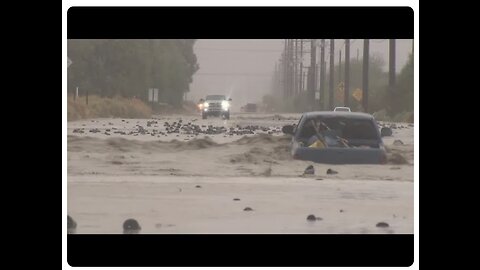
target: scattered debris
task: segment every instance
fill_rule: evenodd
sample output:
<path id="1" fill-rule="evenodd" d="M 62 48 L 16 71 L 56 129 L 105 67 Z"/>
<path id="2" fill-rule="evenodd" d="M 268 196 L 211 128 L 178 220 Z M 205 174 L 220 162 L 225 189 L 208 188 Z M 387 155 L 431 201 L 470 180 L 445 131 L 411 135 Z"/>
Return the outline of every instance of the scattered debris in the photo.
<path id="1" fill-rule="evenodd" d="M 140 232 L 141 228 L 137 220 L 133 219 L 127 219 L 123 224 L 123 233 L 126 234 L 135 234 Z"/>
<path id="2" fill-rule="evenodd" d="M 310 221 L 324 220 L 320 217 L 316 217 L 315 215 L 311 214 L 307 216 L 307 220 Z"/>
<path id="3" fill-rule="evenodd" d="M 250 207 L 246 207 L 246 209 L 245 207 L 243 211 L 252 211 L 254 210 Z"/>
<path id="4" fill-rule="evenodd" d="M 77 223 L 68 215 L 67 218 L 67 233 L 70 234 L 76 233 L 75 232 L 77 227 Z"/>
<path id="5" fill-rule="evenodd" d="M 306 169 L 305 168 L 304 175 L 314 175 L 315 171 L 313 165 L 309 165 Z"/>
<path id="6" fill-rule="evenodd" d="M 326 173 L 329 174 L 337 174 L 338 172 L 329 168 Z"/>
<path id="7" fill-rule="evenodd" d="M 389 224 L 385 222 L 380 222 L 376 224 L 376 227 L 384 228 L 389 227 Z"/>
<path id="8" fill-rule="evenodd" d="M 381 130 L 381 137 L 392 136 L 393 134 L 393 132 L 391 128 L 387 127 L 382 127 Z"/>
<path id="9" fill-rule="evenodd" d="M 233 201 L 240 201 L 240 199 L 238 198 L 234 198 Z"/>
<path id="10" fill-rule="evenodd" d="M 397 146 L 401 145 L 404 145 L 403 141 L 399 140 L 394 140 L 393 145 Z"/>

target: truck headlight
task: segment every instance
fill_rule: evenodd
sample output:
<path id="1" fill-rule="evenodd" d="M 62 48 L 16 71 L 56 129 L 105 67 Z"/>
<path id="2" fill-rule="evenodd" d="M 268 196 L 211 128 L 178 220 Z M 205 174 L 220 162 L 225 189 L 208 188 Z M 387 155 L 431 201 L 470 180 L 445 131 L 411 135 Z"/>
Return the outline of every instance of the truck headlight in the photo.
<path id="1" fill-rule="evenodd" d="M 223 110 L 228 110 L 230 106 L 229 102 L 227 101 L 222 101 L 221 105 Z"/>
<path id="2" fill-rule="evenodd" d="M 210 107 L 208 106 L 210 105 L 206 102 L 202 105 L 206 108 Z"/>

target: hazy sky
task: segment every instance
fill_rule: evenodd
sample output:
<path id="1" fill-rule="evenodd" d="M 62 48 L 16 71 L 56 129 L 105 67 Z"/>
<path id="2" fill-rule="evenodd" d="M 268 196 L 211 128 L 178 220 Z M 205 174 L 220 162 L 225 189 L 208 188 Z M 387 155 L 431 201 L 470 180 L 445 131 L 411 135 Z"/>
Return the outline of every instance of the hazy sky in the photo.
<path id="1" fill-rule="evenodd" d="M 233 103 L 241 106 L 248 102 L 258 102 L 267 93 L 271 91 L 272 76 L 275 66 L 284 48 L 284 40 L 264 39 L 198 39 L 194 48 L 200 68 L 194 76 L 187 98 L 196 101 L 208 94 L 227 94 L 233 99 Z M 397 74 L 405 64 L 412 49 L 412 41 L 398 39 L 396 43 L 396 68 Z M 370 40 L 370 55 L 377 55 L 382 57 L 385 61 L 384 71 L 388 71 L 388 40 Z M 363 52 L 363 39 L 352 39 L 351 44 L 350 58 L 357 58 L 357 48 L 361 60 Z M 344 40 L 335 40 L 335 64 L 338 64 L 339 51 L 342 50 L 342 60 L 344 60 Z M 309 66 L 309 54 L 305 54 L 304 63 Z M 328 61 L 328 49 L 325 56 Z M 304 45 L 306 50 L 309 45 Z"/>

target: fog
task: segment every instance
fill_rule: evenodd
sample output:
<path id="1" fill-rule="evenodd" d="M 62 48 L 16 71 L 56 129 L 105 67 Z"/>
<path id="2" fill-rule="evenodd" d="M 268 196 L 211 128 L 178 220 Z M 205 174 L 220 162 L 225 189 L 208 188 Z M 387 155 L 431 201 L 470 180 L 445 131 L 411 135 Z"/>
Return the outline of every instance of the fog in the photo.
<path id="1" fill-rule="evenodd" d="M 188 100 L 196 101 L 208 94 L 225 94 L 233 99 L 235 108 L 249 102 L 259 102 L 263 96 L 271 91 L 272 75 L 275 68 L 275 64 L 279 59 L 284 48 L 284 39 L 198 39 L 194 48 L 200 68 L 193 77 L 193 81 L 190 86 L 190 91 L 187 95 Z M 396 70 L 398 74 L 407 61 L 412 48 L 412 39 L 396 39 Z M 370 44 L 370 56 L 381 56 L 385 60 L 384 70 L 388 72 L 388 50 L 389 44 L 388 39 L 371 39 Z M 359 60 L 363 56 L 363 39 L 352 39 L 350 55 L 353 60 L 357 57 L 357 49 Z M 336 39 L 335 44 L 335 64 L 338 64 L 339 51 L 342 50 L 342 58 L 344 62 L 344 39 Z M 309 54 L 304 54 L 304 65 L 309 66 Z M 304 50 L 309 51 L 309 44 L 304 44 Z M 325 56 L 328 62 L 328 47 Z M 319 50 L 317 56 L 317 63 L 319 58 Z"/>

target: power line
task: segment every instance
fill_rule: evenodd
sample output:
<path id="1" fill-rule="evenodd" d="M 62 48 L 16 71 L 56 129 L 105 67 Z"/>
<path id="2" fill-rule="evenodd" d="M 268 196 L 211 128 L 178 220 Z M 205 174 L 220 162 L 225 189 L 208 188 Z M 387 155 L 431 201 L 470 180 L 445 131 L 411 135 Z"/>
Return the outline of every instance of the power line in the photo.
<path id="1" fill-rule="evenodd" d="M 271 73 L 197 73 L 193 75 L 195 76 L 196 75 L 204 76 L 202 75 L 209 76 L 249 76 L 258 77 L 271 76 Z"/>
<path id="2" fill-rule="evenodd" d="M 194 48 L 194 50 L 198 50 L 213 51 L 228 51 L 245 52 L 282 52 L 283 50 L 262 49 L 231 49 L 213 48 Z"/>

